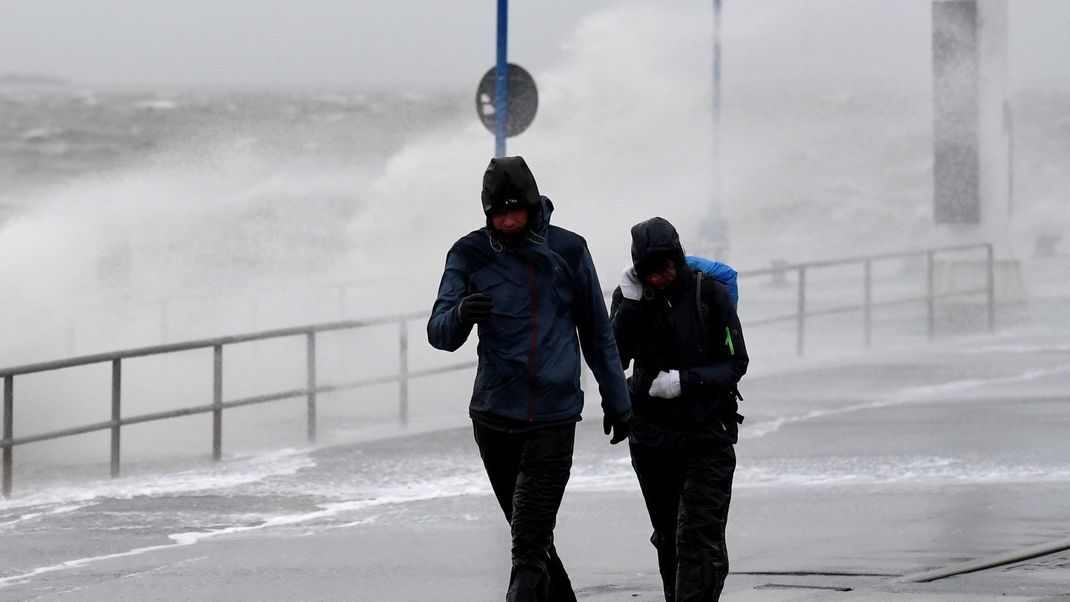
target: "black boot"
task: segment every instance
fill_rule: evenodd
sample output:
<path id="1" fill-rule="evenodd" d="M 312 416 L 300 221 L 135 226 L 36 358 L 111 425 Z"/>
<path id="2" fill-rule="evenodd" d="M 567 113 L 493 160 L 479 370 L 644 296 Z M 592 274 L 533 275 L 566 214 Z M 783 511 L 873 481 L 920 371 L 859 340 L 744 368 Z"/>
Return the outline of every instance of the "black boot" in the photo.
<path id="1" fill-rule="evenodd" d="M 549 577 L 544 568 L 526 564 L 513 565 L 510 579 L 510 583 L 507 593 L 506 602 L 547 602 L 549 594 Z"/>
<path id="2" fill-rule="evenodd" d="M 576 602 L 577 599 L 574 592 L 568 575 L 564 568 L 561 560 L 558 556 L 554 547 L 552 545 L 549 550 L 548 573 L 549 571 L 549 591 L 548 602 Z"/>
<path id="3" fill-rule="evenodd" d="M 662 578 L 664 595 L 666 602 L 675 602 L 676 572 L 676 541 L 674 536 L 659 535 L 656 531 L 651 536 L 650 540 L 657 550 L 659 569 Z"/>

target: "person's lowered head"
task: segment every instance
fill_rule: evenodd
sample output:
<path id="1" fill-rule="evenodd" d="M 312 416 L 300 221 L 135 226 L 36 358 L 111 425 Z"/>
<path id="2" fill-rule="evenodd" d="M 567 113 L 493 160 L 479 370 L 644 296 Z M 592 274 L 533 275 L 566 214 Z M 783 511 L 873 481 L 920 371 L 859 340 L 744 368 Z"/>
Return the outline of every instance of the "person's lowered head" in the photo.
<path id="1" fill-rule="evenodd" d="M 533 241 L 532 234 L 540 231 L 543 200 L 533 175 L 522 156 L 493 158 L 484 173 L 481 199 L 484 212 L 487 218 L 487 229 L 492 241 L 507 247 L 515 247 L 525 242 L 540 242 L 536 237 Z"/>
<path id="2" fill-rule="evenodd" d="M 656 289 L 665 289 L 673 285 L 677 279 L 677 271 L 676 262 L 671 252 L 664 252 L 647 257 L 636 269 L 637 274 L 643 283 Z"/>

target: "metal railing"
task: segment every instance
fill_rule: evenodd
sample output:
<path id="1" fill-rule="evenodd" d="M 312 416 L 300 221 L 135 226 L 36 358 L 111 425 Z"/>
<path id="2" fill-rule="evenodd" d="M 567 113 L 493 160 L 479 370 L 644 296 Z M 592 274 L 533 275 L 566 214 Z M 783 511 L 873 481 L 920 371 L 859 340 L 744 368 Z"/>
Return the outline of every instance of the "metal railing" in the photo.
<path id="1" fill-rule="evenodd" d="M 306 434 L 310 442 L 316 438 L 316 395 L 391 382 L 399 382 L 399 421 L 404 425 L 408 419 L 408 379 L 444 373 L 474 367 L 475 361 L 415 371 L 409 369 L 408 354 L 408 321 L 428 316 L 423 311 L 363 320 L 347 321 L 280 329 L 110 352 L 15 367 L 0 370 L 4 385 L 2 448 L 2 494 L 9 498 L 12 488 L 14 446 L 110 429 L 110 457 L 112 478 L 120 474 L 121 427 L 128 425 L 212 412 L 212 434 L 213 460 L 220 460 L 222 455 L 222 422 L 223 410 L 287 399 L 305 398 L 307 411 Z M 14 437 L 14 383 L 17 376 L 101 363 L 111 363 L 111 420 L 22 437 Z M 126 359 L 213 348 L 213 394 L 211 403 L 186 407 L 174 410 L 129 416 L 122 415 L 122 363 Z M 249 342 L 300 336 L 306 337 L 307 388 L 230 400 L 223 400 L 223 351 L 226 346 Z M 317 333 L 349 330 L 392 323 L 398 324 L 399 357 L 397 374 L 328 385 L 319 384 L 316 375 Z"/>
<path id="2" fill-rule="evenodd" d="M 121 426 L 211 412 L 213 416 L 212 436 L 214 461 L 221 459 L 223 410 L 286 399 L 305 398 L 307 413 L 306 434 L 310 442 L 316 438 L 316 394 L 347 390 L 370 385 L 397 382 L 399 386 L 399 420 L 403 425 L 408 419 L 408 379 L 445 373 L 475 367 L 472 361 L 416 371 L 409 370 L 408 320 L 427 317 L 423 311 L 363 320 L 334 322 L 132 349 L 27 365 L 0 370 L 4 382 L 3 431 L 0 446 L 3 450 L 2 491 L 6 498 L 12 489 L 13 448 L 18 445 L 110 429 L 111 476 L 118 476 L 120 471 Z M 995 293 L 993 249 L 991 244 L 983 243 L 797 264 L 782 264 L 768 269 L 741 271 L 738 276 L 746 279 L 766 275 L 786 284 L 788 275 L 794 272 L 797 284 L 794 312 L 746 321 L 748 327 L 781 322 L 796 322 L 796 355 L 803 356 L 807 319 L 818 316 L 855 311 L 862 311 L 865 347 L 869 348 L 872 337 L 873 308 L 921 302 L 926 304 L 928 338 L 934 338 L 936 299 L 985 293 L 989 331 L 994 328 Z M 14 377 L 30 374 L 101 363 L 111 363 L 111 420 L 23 437 L 14 437 Z M 122 415 L 122 362 L 127 359 L 208 348 L 213 348 L 213 403 L 127 417 Z M 223 396 L 223 351 L 225 346 L 248 342 L 299 336 L 306 337 L 307 388 L 224 401 Z M 317 333 L 355 329 L 392 323 L 398 324 L 399 353 L 397 374 L 329 385 L 318 384 L 316 374 Z M 862 265 L 862 302 L 815 310 L 807 307 L 808 274 L 823 268 L 852 265 Z M 926 263 L 926 289 L 924 295 L 882 300 L 873 299 L 873 266 L 875 262 L 924 256 Z M 941 293 L 935 287 L 935 261 L 939 255 L 981 249 L 985 252 L 985 287 Z"/>
<path id="3" fill-rule="evenodd" d="M 746 321 L 748 327 L 781 322 L 796 322 L 796 355 L 802 357 L 804 353 L 807 318 L 857 311 L 862 311 L 864 345 L 867 350 L 872 344 L 873 312 L 874 308 L 925 302 L 926 308 L 926 330 L 929 341 L 935 337 L 935 309 L 937 299 L 985 294 L 988 331 L 995 330 L 995 288 L 993 247 L 989 242 L 918 250 L 795 264 L 784 263 L 771 268 L 738 272 L 741 279 L 766 275 L 786 285 L 788 274 L 795 273 L 796 287 L 795 312 Z M 848 266 L 853 264 L 862 266 L 861 288 L 862 302 L 854 304 L 847 304 L 816 310 L 808 308 L 808 275 L 819 269 Z M 906 296 L 876 301 L 873 297 L 873 265 L 879 261 L 925 258 L 925 291 L 922 295 Z M 938 256 L 976 250 L 984 250 L 985 285 L 981 287 L 942 292 L 936 290 L 935 267 Z"/>
<path id="4" fill-rule="evenodd" d="M 240 304 L 253 322 L 249 329 L 253 329 L 263 301 L 286 292 L 292 302 L 317 297 L 332 298 L 336 308 L 333 317 L 351 316 L 352 297 L 351 292 L 358 287 L 376 283 L 368 280 L 349 280 L 320 283 L 288 283 L 275 286 L 247 287 L 238 292 L 225 288 L 206 288 L 165 297 L 143 298 L 117 294 L 109 298 L 74 304 L 64 303 L 62 307 L 36 306 L 3 316 L 15 322 L 26 320 L 35 321 L 43 320 L 58 321 L 62 326 L 67 355 L 75 355 L 81 338 L 77 329 L 88 317 L 103 317 L 118 310 L 122 312 L 142 311 L 155 315 L 155 339 L 164 342 L 172 339 L 175 328 L 173 324 L 176 308 L 194 312 L 209 307 L 217 307 L 221 301 L 233 305 Z M 295 287 L 301 291 L 297 296 L 290 293 Z M 57 316 L 65 316 L 57 320 Z"/>

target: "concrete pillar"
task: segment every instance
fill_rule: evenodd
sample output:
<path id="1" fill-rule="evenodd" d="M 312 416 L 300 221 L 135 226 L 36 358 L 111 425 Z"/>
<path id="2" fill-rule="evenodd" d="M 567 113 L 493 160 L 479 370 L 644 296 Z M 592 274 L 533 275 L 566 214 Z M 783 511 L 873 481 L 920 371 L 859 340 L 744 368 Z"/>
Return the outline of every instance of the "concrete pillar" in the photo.
<path id="1" fill-rule="evenodd" d="M 1019 266 L 1010 248 L 1010 117 L 1008 101 L 1008 0 L 932 0 L 932 15 L 934 132 L 934 219 L 947 244 L 992 242 L 997 259 L 994 268 L 996 294 L 1000 301 L 1020 301 L 1025 294 Z M 984 281 L 987 268 L 982 259 L 962 257 L 943 260 L 936 267 L 935 292 L 939 294 L 963 288 L 963 282 L 973 285 Z"/>
<path id="2" fill-rule="evenodd" d="M 932 4 L 934 135 L 934 219 L 937 224 L 967 225 L 980 223 L 979 132 L 978 83 L 978 20 L 976 0 L 937 0 Z"/>
<path id="3" fill-rule="evenodd" d="M 1005 239 L 1008 227 L 1010 174 L 1009 169 L 1009 115 L 1007 98 L 1008 18 L 1007 0 L 934 0 L 932 5 L 933 27 L 934 161 L 934 218 L 936 223 L 945 225 L 953 242 Z"/>

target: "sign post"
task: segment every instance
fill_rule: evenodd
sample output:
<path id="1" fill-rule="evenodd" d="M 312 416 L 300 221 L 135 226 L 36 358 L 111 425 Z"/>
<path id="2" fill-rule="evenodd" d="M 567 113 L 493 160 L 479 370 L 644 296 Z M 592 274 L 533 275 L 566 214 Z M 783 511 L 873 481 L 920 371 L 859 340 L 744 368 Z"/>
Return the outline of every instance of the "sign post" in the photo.
<path id="1" fill-rule="evenodd" d="M 721 46 L 722 10 L 722 0 L 713 0 L 713 112 L 712 116 L 713 168 L 713 198 L 712 202 L 713 240 L 714 257 L 727 257 L 729 250 L 727 226 L 722 209 L 723 193 L 722 179 L 725 172 L 722 167 L 721 145 L 722 81 L 722 50 Z"/>
<path id="2" fill-rule="evenodd" d="M 506 150 L 506 127 L 508 115 L 508 94 L 507 32 L 508 24 L 508 0 L 498 0 L 497 21 L 497 43 L 494 96 L 495 120 L 495 157 L 504 157 Z"/>
<path id="3" fill-rule="evenodd" d="M 711 193 L 709 210 L 700 227 L 701 251 L 711 257 L 726 258 L 729 252 L 728 230 L 722 207 L 723 195 L 722 179 L 725 172 L 722 167 L 721 138 L 722 106 L 722 0 L 713 0 L 713 19 L 712 90 L 711 149 L 712 153 L 711 178 Z"/>
<path id="4" fill-rule="evenodd" d="M 507 63 L 507 0 L 498 0 L 497 45 L 497 60 L 495 65 L 483 75 L 477 87 L 476 100 L 477 115 L 488 130 L 495 135 L 495 157 L 501 157 L 506 155 L 506 138 L 520 134 L 532 123 L 538 106 L 538 93 L 533 79 L 527 71 L 518 65 Z"/>

